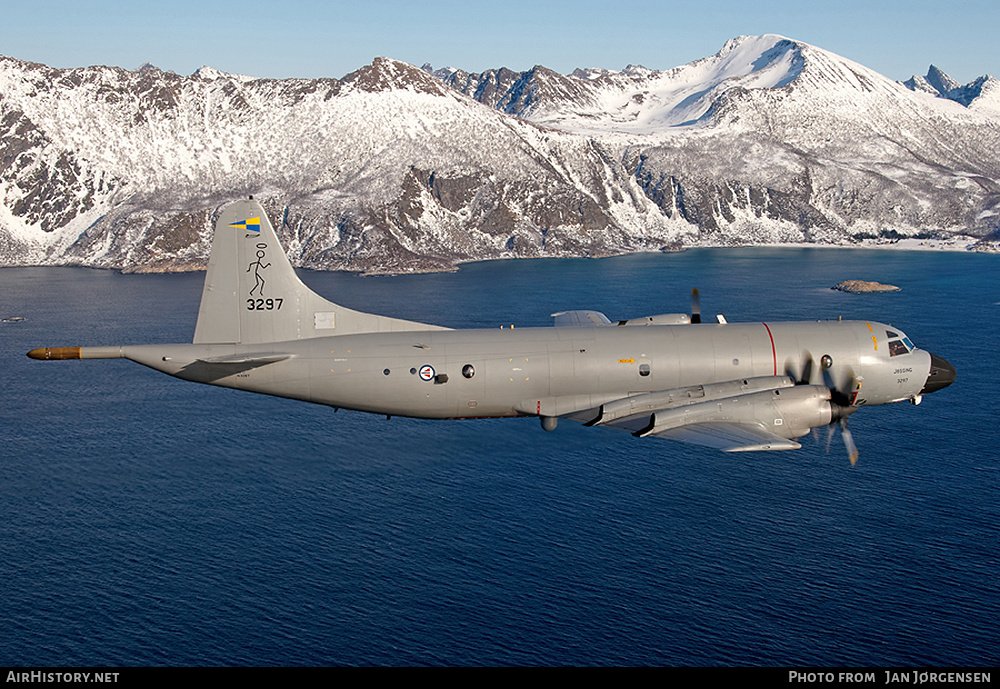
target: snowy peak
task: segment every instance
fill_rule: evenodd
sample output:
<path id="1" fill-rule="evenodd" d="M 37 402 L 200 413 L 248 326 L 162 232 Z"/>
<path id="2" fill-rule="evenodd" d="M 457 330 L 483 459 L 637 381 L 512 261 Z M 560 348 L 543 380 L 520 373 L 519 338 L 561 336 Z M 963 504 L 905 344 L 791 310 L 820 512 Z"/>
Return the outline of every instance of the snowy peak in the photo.
<path id="1" fill-rule="evenodd" d="M 576 68 L 569 76 L 585 80 L 594 80 L 602 77 L 606 77 L 617 73 L 615 71 L 603 68 Z"/>
<path id="2" fill-rule="evenodd" d="M 448 68 L 433 70 L 430 65 L 426 64 L 423 69 L 449 87 L 482 103 L 492 108 L 497 108 L 516 82 L 522 78 L 522 74 L 513 71 L 505 67 L 486 71 L 481 73 L 470 73 L 460 69 Z"/>
<path id="3" fill-rule="evenodd" d="M 913 91 L 925 92 L 940 97 L 954 100 L 952 94 L 962 89 L 962 85 L 939 68 L 932 64 L 929 68 L 926 76 L 913 75 L 910 79 L 902 82 L 904 86 Z"/>
<path id="4" fill-rule="evenodd" d="M 378 57 L 369 65 L 347 75 L 341 80 L 344 85 L 350 85 L 359 90 L 372 93 L 402 89 L 435 95 L 445 95 L 446 92 L 439 81 L 423 70 L 404 62 L 383 57 Z"/>
<path id="5" fill-rule="evenodd" d="M 562 75 L 539 64 L 524 72 L 518 73 L 504 67 L 475 74 L 452 68 L 434 70 L 428 63 L 421 69 L 451 88 L 488 106 L 519 117 L 528 117 L 539 107 L 587 98 L 586 88 L 581 86 L 579 77 Z"/>
<path id="6" fill-rule="evenodd" d="M 991 112 L 1000 116 L 1000 81 L 990 75 L 984 75 L 969 84 L 966 88 L 970 95 L 974 94 L 971 99 L 968 107 Z"/>
<path id="7" fill-rule="evenodd" d="M 192 76 L 211 81 L 222 78 L 228 78 L 230 75 L 222 71 L 209 66 L 202 66 L 194 72 Z"/>
<path id="8" fill-rule="evenodd" d="M 577 69 L 567 76 L 539 65 L 519 74 L 504 67 L 475 74 L 451 68 L 435 70 L 428 64 L 423 67 L 424 73 L 432 75 L 448 86 L 488 106 L 547 125 L 584 133 L 596 131 L 617 131 L 636 133 L 698 123 L 710 112 L 724 93 L 731 89 L 781 88 L 796 80 L 806 64 L 802 52 L 804 45 L 778 35 L 742 36 L 728 41 L 716 55 L 666 71 L 655 71 L 639 65 L 629 65 L 620 71 L 597 68 Z"/>
<path id="9" fill-rule="evenodd" d="M 768 74 L 767 78 L 761 82 L 759 87 L 768 88 L 779 87 L 790 83 L 801 73 L 804 63 L 802 52 L 805 45 L 777 35 L 769 34 L 761 36 L 742 36 L 729 40 L 715 56 L 692 64 L 704 62 L 714 80 L 718 81 L 726 79 Z"/>
<path id="10" fill-rule="evenodd" d="M 862 117 L 869 113 L 926 107 L 926 100 L 910 97 L 900 84 L 857 63 L 814 46 L 774 34 L 758 36 L 740 36 L 727 41 L 717 54 L 668 70 L 658 71 L 631 65 L 620 71 L 596 68 L 578 69 L 565 76 L 539 66 L 518 74 L 504 68 L 473 74 L 453 69 L 433 71 L 428 64 L 423 70 L 443 83 L 491 107 L 554 128 L 585 135 L 635 135 L 672 136 L 683 129 L 728 126 L 742 120 L 747 127 L 758 126 L 762 99 L 772 104 L 785 101 L 792 110 L 812 110 L 826 118 Z M 1000 108 L 1000 84 L 988 76 L 964 87 L 933 66 L 926 77 L 916 77 L 905 84 L 908 89 L 942 96 L 983 111 Z"/>
<path id="11" fill-rule="evenodd" d="M 733 88 L 754 89 L 766 89 L 781 88 L 795 81 L 803 71 L 805 60 L 803 53 L 804 45 L 776 35 L 743 36 L 729 40 L 717 54 L 662 73 L 657 80 L 670 89 L 685 92 L 700 88 L 701 93 L 726 91 Z"/>
<path id="12" fill-rule="evenodd" d="M 964 86 L 936 66 L 931 65 L 925 77 L 915 75 L 902 83 L 907 88 L 913 91 L 926 93 L 956 102 L 970 109 L 988 112 L 1000 113 L 1000 81 L 990 75 L 984 75 Z"/>
<path id="13" fill-rule="evenodd" d="M 928 84 L 937 91 L 939 95 L 944 95 L 951 91 L 960 87 L 961 85 L 942 70 L 932 64 L 929 68 L 928 72 L 925 78 Z"/>
<path id="14" fill-rule="evenodd" d="M 914 75 L 910 79 L 900 83 L 911 91 L 918 92 L 928 93 L 936 96 L 940 95 L 938 90 L 933 86 L 929 82 L 924 76 Z"/>
<path id="15" fill-rule="evenodd" d="M 593 68 L 576 70 L 565 77 L 539 65 L 520 74 L 503 69 L 474 74 L 453 70 L 435 73 L 444 83 L 490 106 L 546 125 L 581 133 L 612 132 L 639 134 L 662 131 L 667 128 L 703 124 L 727 92 L 733 89 L 781 89 L 796 80 L 805 68 L 804 45 L 778 35 L 744 36 L 729 40 L 716 55 L 666 71 L 657 71 L 631 64 L 621 71 Z"/>

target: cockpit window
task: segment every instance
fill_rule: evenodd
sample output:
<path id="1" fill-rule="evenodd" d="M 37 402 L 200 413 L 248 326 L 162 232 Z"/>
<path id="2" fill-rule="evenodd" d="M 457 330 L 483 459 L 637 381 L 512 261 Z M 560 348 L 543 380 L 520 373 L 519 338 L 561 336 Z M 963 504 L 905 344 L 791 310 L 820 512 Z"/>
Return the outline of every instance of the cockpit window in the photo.
<path id="1" fill-rule="evenodd" d="M 910 351 L 916 349 L 912 342 L 910 341 L 908 337 L 904 337 L 902 340 L 903 342 Z"/>
<path id="2" fill-rule="evenodd" d="M 890 357 L 906 354 L 910 351 L 904 343 L 900 340 L 891 340 L 888 342 Z"/>

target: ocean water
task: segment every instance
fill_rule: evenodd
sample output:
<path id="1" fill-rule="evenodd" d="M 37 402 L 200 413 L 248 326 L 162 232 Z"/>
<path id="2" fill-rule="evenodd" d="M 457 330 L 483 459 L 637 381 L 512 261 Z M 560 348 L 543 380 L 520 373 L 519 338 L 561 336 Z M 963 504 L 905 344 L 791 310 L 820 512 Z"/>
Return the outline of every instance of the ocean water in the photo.
<path id="1" fill-rule="evenodd" d="M 0 317 L 21 315 L 25 321 L 0 326 L 0 665 L 996 665 L 1000 659 L 1000 455 L 997 430 L 1000 255 L 758 247 L 602 259 L 513 261 L 470 264 L 450 274 L 368 278 L 306 271 L 302 278 L 322 295 L 354 308 L 457 327 L 546 326 L 553 311 L 595 307 L 614 319 L 688 310 L 690 288 L 699 286 L 706 318 L 721 312 L 731 321 L 864 317 L 894 323 L 918 345 L 948 359 L 959 371 L 956 384 L 913 405 L 862 409 L 850 422 L 862 456 L 852 469 L 838 437 L 826 453 L 825 432 L 796 452 L 730 454 L 565 422 L 548 434 L 532 419 L 437 422 L 372 416 L 178 381 L 127 361 L 36 362 L 23 355 L 33 347 L 191 341 L 203 275 L 128 275 L 78 268 L 0 268 Z M 899 284 L 898 294 L 848 295 L 828 288 L 849 277 Z"/>

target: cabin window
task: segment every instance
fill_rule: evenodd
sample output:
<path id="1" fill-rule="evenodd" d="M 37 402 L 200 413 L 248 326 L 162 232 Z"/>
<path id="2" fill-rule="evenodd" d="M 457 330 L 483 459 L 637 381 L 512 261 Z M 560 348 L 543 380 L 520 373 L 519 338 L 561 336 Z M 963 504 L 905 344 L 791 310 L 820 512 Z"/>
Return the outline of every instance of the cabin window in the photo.
<path id="1" fill-rule="evenodd" d="M 475 375 L 475 370 L 474 366 L 470 364 L 466 364 L 462 370 L 462 374 L 465 378 L 470 379 Z"/>
<path id="2" fill-rule="evenodd" d="M 650 375 L 651 369 L 649 363 L 641 363 L 639 366 L 639 375 L 644 377 Z"/>

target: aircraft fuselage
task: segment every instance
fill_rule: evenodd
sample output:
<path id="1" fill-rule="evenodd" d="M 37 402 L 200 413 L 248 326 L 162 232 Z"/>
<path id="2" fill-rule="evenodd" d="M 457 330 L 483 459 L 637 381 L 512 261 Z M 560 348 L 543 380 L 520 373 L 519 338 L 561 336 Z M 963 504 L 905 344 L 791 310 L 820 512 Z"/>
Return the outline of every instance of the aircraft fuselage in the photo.
<path id="1" fill-rule="evenodd" d="M 924 386 L 931 363 L 930 353 L 917 349 L 891 357 L 884 324 L 849 321 L 575 328 L 518 328 L 355 334 L 255 345 L 170 345 L 123 347 L 125 357 L 184 379 L 374 413 L 429 418 L 499 417 L 525 414 L 554 416 L 628 396 L 687 386 L 767 376 L 792 375 L 798 382 L 857 381 L 856 405 L 884 404 L 916 397 Z M 285 359 L 251 367 L 199 365 L 199 360 L 253 353 L 288 355 Z"/>

